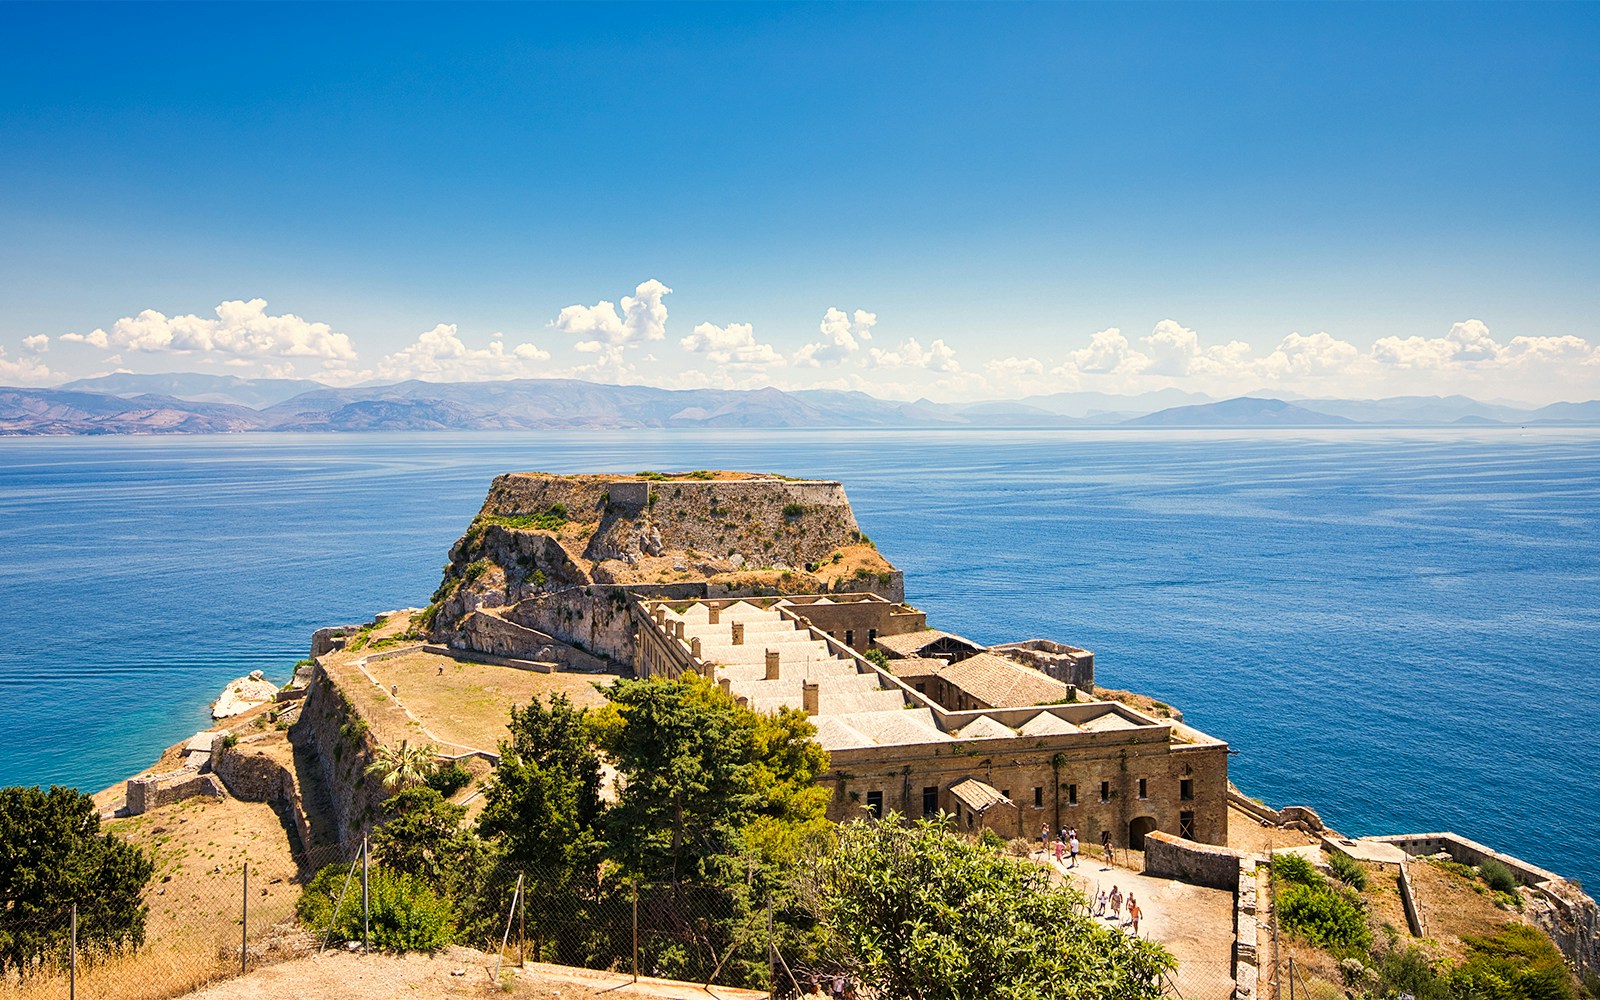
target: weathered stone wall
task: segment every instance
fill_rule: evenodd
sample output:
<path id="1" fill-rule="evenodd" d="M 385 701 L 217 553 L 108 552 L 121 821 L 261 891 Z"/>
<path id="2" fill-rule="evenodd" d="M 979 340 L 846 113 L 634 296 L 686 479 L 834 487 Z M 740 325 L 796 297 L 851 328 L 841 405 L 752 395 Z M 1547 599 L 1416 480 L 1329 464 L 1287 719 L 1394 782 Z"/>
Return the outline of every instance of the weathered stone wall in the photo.
<path id="1" fill-rule="evenodd" d="M 387 793 L 378 777 L 366 775 L 366 767 L 373 758 L 375 744 L 365 722 L 348 699 L 319 663 L 314 672 L 299 719 L 289 729 L 290 740 L 318 770 L 317 776 L 328 791 L 335 829 L 329 833 L 342 844 L 357 840 L 378 820 Z"/>
<path id="2" fill-rule="evenodd" d="M 829 634 L 841 643 L 846 643 L 847 637 L 854 641 L 847 644 L 861 654 L 871 649 L 872 638 L 908 633 L 926 628 L 926 615 L 921 613 L 895 613 L 896 605 L 880 601 L 856 601 L 832 604 L 797 604 L 791 609 L 797 616 L 809 620 L 814 627 Z"/>
<path id="3" fill-rule="evenodd" d="M 1145 836 L 1144 873 L 1155 877 L 1175 879 L 1182 882 L 1235 892 L 1239 886 L 1241 853 L 1221 846 L 1200 844 L 1158 831 Z"/>
<path id="4" fill-rule="evenodd" d="M 1454 860 L 1463 864 L 1477 866 L 1490 859 L 1503 863 L 1524 885 L 1535 885 L 1541 882 L 1560 879 L 1559 875 L 1451 832 L 1375 836 L 1362 839 L 1391 844 L 1415 857 L 1445 852 Z"/>
<path id="5" fill-rule="evenodd" d="M 280 759 L 287 748 L 276 733 L 263 733 L 240 739 L 233 747 L 225 746 L 219 741 L 213 751 L 212 765 L 216 774 L 234 797 L 244 801 L 265 802 L 287 812 L 300 837 L 302 847 L 308 849 L 312 846 L 312 835 L 293 766 Z"/>
<path id="6" fill-rule="evenodd" d="M 179 771 L 128 780 L 126 787 L 126 810 L 131 815 L 139 815 L 151 810 L 198 795 L 222 798 L 223 788 L 214 775 L 200 773 L 191 767 Z"/>
<path id="7" fill-rule="evenodd" d="M 1155 829 L 1177 836 L 1183 812 L 1194 813 L 1194 840 L 1206 843 L 1227 842 L 1227 747 L 1223 744 L 1190 745 L 1129 741 L 1125 733 L 1076 734 L 1038 739 L 1005 739 L 897 747 L 878 747 L 833 751 L 831 771 L 820 781 L 833 791 L 827 816 L 834 820 L 849 819 L 870 790 L 883 792 L 885 809 L 920 817 L 925 787 L 943 791 L 964 777 L 975 777 L 996 788 L 1017 804 L 1015 829 L 1001 832 L 1008 837 L 1036 837 L 1041 825 L 1076 827 L 1085 843 L 1098 845 L 1102 831 L 1110 831 L 1114 844 L 1127 847 L 1132 821 L 1146 816 L 1155 821 Z M 1191 800 L 1181 798 L 1182 780 L 1191 780 Z M 1050 763 L 1058 753 L 1064 760 L 1058 772 Z M 1145 779 L 1145 798 L 1139 798 L 1139 778 Z M 1101 782 L 1107 783 L 1108 799 L 1101 801 Z M 1071 803 L 1071 788 L 1076 785 L 1077 803 Z"/>

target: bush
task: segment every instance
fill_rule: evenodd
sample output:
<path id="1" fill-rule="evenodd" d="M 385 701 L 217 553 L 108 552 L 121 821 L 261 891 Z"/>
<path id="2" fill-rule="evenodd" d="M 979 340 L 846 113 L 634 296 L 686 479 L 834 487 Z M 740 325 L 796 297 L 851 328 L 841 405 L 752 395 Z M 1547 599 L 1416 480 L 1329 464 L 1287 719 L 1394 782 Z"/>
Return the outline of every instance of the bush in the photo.
<path id="1" fill-rule="evenodd" d="M 791 502 L 784 505 L 782 509 L 782 513 L 785 518 L 797 518 L 803 515 L 805 511 L 804 506 L 798 503 Z"/>
<path id="2" fill-rule="evenodd" d="M 1271 866 L 1273 876 L 1283 882 L 1308 886 L 1317 885 L 1324 880 L 1308 859 L 1298 854 L 1284 852 L 1273 856 Z"/>
<path id="3" fill-rule="evenodd" d="M 470 783 L 472 779 L 471 773 L 457 761 L 437 768 L 426 779 L 427 786 L 438 792 L 441 797 L 448 798 Z"/>
<path id="4" fill-rule="evenodd" d="M 452 942 L 456 915 L 452 904 L 432 891 L 420 878 L 375 867 L 369 874 L 370 941 L 376 950 L 435 952 Z M 330 940 L 361 940 L 363 929 L 359 870 L 351 878 L 351 865 L 331 865 L 322 869 L 305 888 L 295 909 L 302 924 L 315 935 L 328 934 Z"/>
<path id="5" fill-rule="evenodd" d="M 1367 886 L 1367 874 L 1364 868 L 1356 861 L 1346 854 L 1335 852 L 1330 855 L 1330 865 L 1335 876 L 1342 882 L 1356 890 L 1365 890 Z"/>
<path id="6" fill-rule="evenodd" d="M 886 653 L 879 649 L 873 648 L 867 651 L 864 655 L 865 659 L 882 669 L 889 670 L 889 661 Z"/>
<path id="7" fill-rule="evenodd" d="M 1504 864 L 1493 859 L 1486 859 L 1478 866 L 1477 874 L 1488 887 L 1495 891 L 1515 895 L 1518 889 L 1519 884 L 1513 872 Z"/>
<path id="8" fill-rule="evenodd" d="M 1316 884 L 1286 882 L 1278 892 L 1278 909 L 1281 922 L 1288 931 L 1319 947 L 1346 953 L 1369 948 L 1372 935 L 1367 924 L 1364 906 L 1351 890 L 1330 884 L 1319 876 Z"/>

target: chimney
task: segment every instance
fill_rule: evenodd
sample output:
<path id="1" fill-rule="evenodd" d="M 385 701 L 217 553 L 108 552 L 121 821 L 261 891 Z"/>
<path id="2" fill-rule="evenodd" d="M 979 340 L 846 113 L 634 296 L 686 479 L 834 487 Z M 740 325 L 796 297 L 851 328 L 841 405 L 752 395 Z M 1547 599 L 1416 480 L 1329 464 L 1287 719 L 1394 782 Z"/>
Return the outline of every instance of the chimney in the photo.
<path id="1" fill-rule="evenodd" d="M 765 663 L 766 669 L 765 678 L 768 680 L 775 680 L 779 679 L 780 673 L 780 651 L 768 649 L 765 653 Z"/>
<path id="2" fill-rule="evenodd" d="M 708 605 L 708 623 L 714 625 L 719 624 L 720 618 L 720 607 L 716 605 Z"/>
<path id="3" fill-rule="evenodd" d="M 724 676 L 718 680 L 718 684 L 723 692 L 731 695 L 731 678 Z"/>
<path id="4" fill-rule="evenodd" d="M 745 627 L 743 622 L 734 622 L 731 626 L 731 645 L 742 645 L 744 642 L 744 635 Z"/>
<path id="5" fill-rule="evenodd" d="M 662 606 L 658 605 L 652 610 L 652 615 L 658 627 L 665 627 L 666 615 L 665 609 Z"/>
<path id="6" fill-rule="evenodd" d="M 690 650 L 693 657 L 699 659 L 702 655 L 702 643 L 700 637 L 693 637 L 690 641 Z"/>
<path id="7" fill-rule="evenodd" d="M 816 682 L 804 681 L 802 687 L 803 706 L 807 716 L 815 716 L 819 714 L 819 686 Z"/>
<path id="8" fill-rule="evenodd" d="M 684 637 L 684 623 L 682 620 L 678 620 L 673 623 L 674 634 L 677 639 L 682 640 Z"/>

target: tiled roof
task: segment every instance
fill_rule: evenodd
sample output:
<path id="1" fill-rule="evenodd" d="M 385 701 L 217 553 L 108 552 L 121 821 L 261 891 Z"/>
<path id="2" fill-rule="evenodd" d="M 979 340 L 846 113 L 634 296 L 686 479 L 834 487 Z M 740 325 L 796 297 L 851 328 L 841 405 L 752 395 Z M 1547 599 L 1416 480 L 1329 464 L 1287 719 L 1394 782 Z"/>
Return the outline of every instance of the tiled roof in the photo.
<path id="1" fill-rule="evenodd" d="M 1113 710 L 1108 710 L 1107 712 L 1079 724 L 1080 728 L 1086 731 L 1097 732 L 1103 732 L 1136 728 L 1137 724 L 1128 720 Z"/>
<path id="2" fill-rule="evenodd" d="M 1048 712 L 1042 712 L 1019 728 L 1018 732 L 1024 737 L 1036 737 L 1081 732 L 1079 727 Z"/>
<path id="3" fill-rule="evenodd" d="M 987 653 L 981 653 L 950 665 L 939 675 L 947 682 L 987 705 L 995 707 L 1020 707 L 1059 702 L 1067 697 L 1068 685 L 1007 658 Z"/>
<path id="4" fill-rule="evenodd" d="M 982 812 L 993 806 L 1012 803 L 999 790 L 980 780 L 968 776 L 950 787 L 950 794 L 974 812 Z"/>
<path id="5" fill-rule="evenodd" d="M 946 660 L 916 656 L 893 658 L 887 660 L 889 671 L 898 677 L 920 677 L 936 675 L 949 665 Z"/>
<path id="6" fill-rule="evenodd" d="M 985 715 L 969 723 L 958 731 L 959 738 L 964 740 L 979 739 L 1008 738 L 1016 738 L 1017 732 L 994 719 Z"/>
<path id="7" fill-rule="evenodd" d="M 877 646 L 892 654 L 903 657 L 916 655 L 925 648 L 942 639 L 949 639 L 965 645 L 974 650 L 981 650 L 983 647 L 960 636 L 937 629 L 926 629 L 897 635 L 880 636 L 874 641 Z"/>

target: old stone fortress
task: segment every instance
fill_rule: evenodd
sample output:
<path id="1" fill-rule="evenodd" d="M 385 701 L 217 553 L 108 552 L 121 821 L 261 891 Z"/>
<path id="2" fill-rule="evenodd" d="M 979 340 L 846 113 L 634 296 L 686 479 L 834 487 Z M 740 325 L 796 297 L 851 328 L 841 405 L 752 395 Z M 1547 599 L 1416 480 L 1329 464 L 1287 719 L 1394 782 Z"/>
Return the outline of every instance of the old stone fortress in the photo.
<path id="1" fill-rule="evenodd" d="M 580 664 L 590 655 L 630 664 L 639 677 L 700 673 L 757 711 L 796 708 L 809 714 L 831 759 L 832 819 L 893 810 L 912 817 L 948 812 L 964 830 L 994 830 L 1005 838 L 1037 837 L 1041 826 L 1076 828 L 1085 842 L 1143 849 L 1145 836 L 1155 830 L 1208 844 L 1227 840 L 1228 745 L 1179 721 L 1095 697 L 1094 656 L 1086 650 L 1038 639 L 988 648 L 928 626 L 925 614 L 903 603 L 903 576 L 864 540 L 839 483 L 705 472 L 716 478 L 564 477 L 522 474 L 497 478 L 477 525 L 452 554 L 463 584 L 434 622 L 452 644 L 499 656 Z"/>

